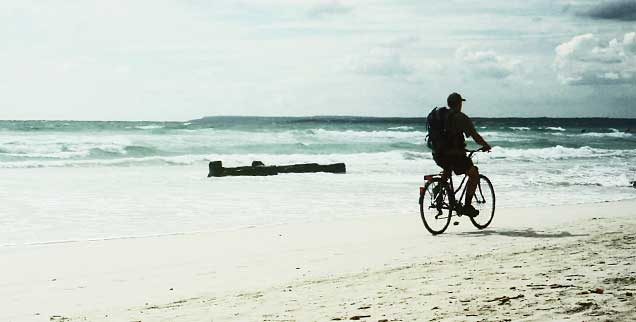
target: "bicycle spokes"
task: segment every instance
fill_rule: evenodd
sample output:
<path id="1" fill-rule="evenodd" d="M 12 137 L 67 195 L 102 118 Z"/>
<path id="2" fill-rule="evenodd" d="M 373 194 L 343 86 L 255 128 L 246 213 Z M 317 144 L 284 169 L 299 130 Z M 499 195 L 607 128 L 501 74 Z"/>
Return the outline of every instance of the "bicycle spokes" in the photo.
<path id="1" fill-rule="evenodd" d="M 495 209 L 495 196 L 491 181 L 486 177 L 480 174 L 480 178 L 474 198 L 476 208 L 479 210 L 479 215 L 471 218 L 471 221 L 475 227 L 481 229 L 485 228 L 489 225 L 493 218 Z"/>
<path id="2" fill-rule="evenodd" d="M 476 203 L 481 204 L 485 204 L 486 202 L 486 200 L 483 193 L 481 185 L 481 182 L 479 182 L 478 187 L 478 194 L 475 194 L 474 198 L 475 198 Z"/>
<path id="3" fill-rule="evenodd" d="M 421 216 L 425 226 L 431 233 L 436 234 L 442 233 L 448 226 L 451 214 L 450 205 L 450 196 L 445 185 L 439 179 L 435 179 L 428 182 L 425 186 L 421 199 L 422 201 L 420 205 L 421 209 Z"/>

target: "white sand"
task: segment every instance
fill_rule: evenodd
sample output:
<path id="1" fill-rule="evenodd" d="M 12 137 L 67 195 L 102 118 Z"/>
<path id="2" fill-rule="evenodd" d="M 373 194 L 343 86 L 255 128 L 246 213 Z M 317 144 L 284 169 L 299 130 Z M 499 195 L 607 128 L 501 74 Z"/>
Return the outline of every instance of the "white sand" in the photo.
<path id="1" fill-rule="evenodd" d="M 553 207 L 498 210 L 491 228 L 479 232 L 463 217 L 459 226 L 451 226 L 444 235 L 433 237 L 422 226 L 414 199 L 413 216 L 391 215 L 333 223 L 271 226 L 232 231 L 146 238 L 7 247 L 0 248 L 0 321 L 319 321 L 359 319 L 367 321 L 410 321 L 429 320 L 468 321 L 523 320 L 630 321 L 636 319 L 636 292 L 636 201 Z"/>

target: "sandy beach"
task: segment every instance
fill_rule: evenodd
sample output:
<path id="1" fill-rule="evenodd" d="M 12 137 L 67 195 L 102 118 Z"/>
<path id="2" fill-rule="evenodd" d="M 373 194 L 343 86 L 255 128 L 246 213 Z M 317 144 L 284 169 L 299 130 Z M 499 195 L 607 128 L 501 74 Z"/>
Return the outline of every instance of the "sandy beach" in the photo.
<path id="1" fill-rule="evenodd" d="M 636 0 L 576 1 L 358 1 L 348 0 L 134 1 L 2 0 L 0 83 L 0 322 L 66 322 L 481 321 L 636 321 Z M 441 195 L 443 203 L 467 215 L 444 220 L 445 233 L 432 236 L 443 224 L 420 218 Z M 449 190 L 431 186 L 450 172 Z"/>
<path id="2" fill-rule="evenodd" d="M 267 226 L 193 234 L 1 247 L 0 254 L 2 260 L 0 321 L 325 321 L 336 320 L 397 321 L 516 321 L 520 320 L 627 321 L 636 319 L 636 212 L 636 201 L 624 201 L 536 208 L 499 209 L 491 228 L 479 232 L 463 217 L 442 236 L 432 236 L 426 232 L 416 211 L 410 216 L 378 216 L 337 222 Z"/>

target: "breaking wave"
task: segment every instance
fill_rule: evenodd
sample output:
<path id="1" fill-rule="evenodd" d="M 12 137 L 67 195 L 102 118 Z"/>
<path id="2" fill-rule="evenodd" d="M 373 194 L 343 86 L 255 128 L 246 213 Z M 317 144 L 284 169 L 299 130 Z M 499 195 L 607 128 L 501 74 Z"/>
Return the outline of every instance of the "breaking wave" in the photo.
<path id="1" fill-rule="evenodd" d="M 388 130 L 399 131 L 409 131 L 414 130 L 414 127 L 408 126 L 398 126 L 394 127 L 389 127 Z"/>
<path id="2" fill-rule="evenodd" d="M 0 121 L 0 167 L 30 167 L 104 165 L 189 164 L 212 156 L 273 155 L 312 155 L 309 159 L 332 155 L 355 155 L 386 158 L 390 155 L 393 160 L 415 160 L 430 159 L 430 152 L 425 143 L 426 132 L 420 120 L 401 124 L 393 118 L 385 123 L 376 119 L 352 121 L 348 119 L 312 119 L 308 122 L 285 122 L 274 118 L 251 123 L 249 119 L 220 119 L 212 123 L 183 122 L 82 122 Z M 510 122 L 489 120 L 477 126 L 483 137 L 496 148 L 484 157 L 493 161 L 502 160 L 529 162 L 551 160 L 626 158 L 636 157 L 636 138 L 628 129 L 635 127 L 623 120 L 613 127 L 604 120 L 602 126 L 594 127 L 579 125 L 575 127 L 551 126 L 559 123 L 553 120 L 525 124 L 518 121 Z M 619 132 L 618 127 L 627 129 Z"/>
<path id="3" fill-rule="evenodd" d="M 626 158 L 627 157 L 636 157 L 636 150 L 614 150 L 594 148 L 587 146 L 576 148 L 572 148 L 560 146 L 532 149 L 521 149 L 503 148 L 497 147 L 493 148 L 492 153 L 484 154 L 491 159 L 502 159 L 526 161 L 535 161 L 539 162 L 547 160 L 591 159 L 600 159 L 610 157 Z"/>

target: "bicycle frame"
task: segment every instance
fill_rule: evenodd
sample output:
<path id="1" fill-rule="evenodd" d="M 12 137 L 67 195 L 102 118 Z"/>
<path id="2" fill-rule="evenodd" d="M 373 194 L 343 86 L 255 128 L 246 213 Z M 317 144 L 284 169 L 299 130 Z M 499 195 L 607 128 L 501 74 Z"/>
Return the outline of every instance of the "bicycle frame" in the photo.
<path id="1" fill-rule="evenodd" d="M 453 207 L 457 207 L 461 206 L 461 199 L 462 201 L 466 192 L 467 184 L 467 180 L 468 176 L 464 175 L 457 189 L 454 189 L 454 187 L 452 177 L 453 177 L 452 172 L 449 176 L 448 180 L 451 192 L 452 190 L 453 192 L 452 201 Z M 456 198 L 456 194 L 461 190 L 462 190 L 461 194 L 459 198 Z"/>
<path id="2" fill-rule="evenodd" d="M 468 183 L 467 182 L 468 175 L 464 174 L 464 175 L 457 189 L 454 188 L 453 179 L 453 175 L 452 170 L 448 170 L 448 177 L 446 181 L 449 185 L 450 191 L 454 191 L 451 198 L 453 199 L 448 201 L 450 201 L 451 211 L 456 208 L 461 208 L 461 201 L 465 196 Z M 428 175 L 424 177 L 426 181 L 430 181 L 435 177 L 443 178 L 446 171 L 445 169 L 440 176 L 440 174 L 434 175 Z M 478 184 L 477 187 L 479 191 L 479 195 L 481 196 L 481 200 L 484 200 L 483 191 L 482 193 L 481 185 Z M 469 153 L 468 157 L 471 158 L 475 152 L 481 151 L 481 149 L 476 150 L 467 150 Z M 462 190 L 460 197 L 456 198 L 457 193 Z M 473 198 L 477 199 L 477 190 Z"/>

